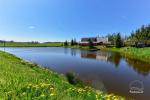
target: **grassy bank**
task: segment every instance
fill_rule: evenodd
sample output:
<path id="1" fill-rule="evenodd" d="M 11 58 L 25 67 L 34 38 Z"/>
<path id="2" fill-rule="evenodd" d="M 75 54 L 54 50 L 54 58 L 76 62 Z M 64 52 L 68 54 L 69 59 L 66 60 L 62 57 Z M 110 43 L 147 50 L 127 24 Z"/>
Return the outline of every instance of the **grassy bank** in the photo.
<path id="1" fill-rule="evenodd" d="M 94 46 L 86 46 L 74 45 L 75 46 L 68 45 L 70 46 L 65 46 L 63 47 L 70 48 L 75 48 L 85 50 L 97 50 L 100 49 Z"/>
<path id="2" fill-rule="evenodd" d="M 145 62 L 150 63 L 150 47 L 148 48 L 149 47 L 144 48 L 140 48 L 128 47 L 118 48 L 112 47 L 108 48 L 104 47 L 97 47 L 100 48 L 102 50 L 110 51 L 119 52 L 126 55 L 127 56 L 131 58 L 139 60 Z"/>
<path id="3" fill-rule="evenodd" d="M 5 47 L 3 46 L 8 47 L 58 47 L 63 46 L 63 43 L 61 42 L 51 42 L 43 43 L 39 43 L 25 42 L 5 42 L 7 43 L 0 42 L 0 47 Z"/>
<path id="4" fill-rule="evenodd" d="M 106 100 L 111 98 L 111 100 L 120 100 L 123 98 L 114 95 L 112 94 L 105 94 L 100 91 L 94 89 L 86 86 L 81 88 L 77 86 L 71 85 L 63 75 L 59 75 L 56 73 L 47 69 L 43 68 L 39 66 L 25 61 L 10 54 L 3 52 L 0 51 L 0 70 L 1 68 L 0 75 L 0 99 L 26 99 L 31 100 L 29 99 L 44 100 L 50 99 L 59 100 L 102 100 L 106 99 Z"/>

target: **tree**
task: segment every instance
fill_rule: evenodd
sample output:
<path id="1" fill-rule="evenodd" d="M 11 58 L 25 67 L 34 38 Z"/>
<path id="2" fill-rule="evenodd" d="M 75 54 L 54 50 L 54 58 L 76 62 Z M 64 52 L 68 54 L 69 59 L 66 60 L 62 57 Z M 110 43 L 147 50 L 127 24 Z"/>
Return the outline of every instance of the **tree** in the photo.
<path id="1" fill-rule="evenodd" d="M 111 42 L 112 45 L 115 45 L 116 35 L 116 33 L 112 33 L 114 34 L 109 34 L 105 37 L 108 37 L 108 41 Z"/>
<path id="2" fill-rule="evenodd" d="M 76 40 L 77 39 L 72 40 L 74 41 L 74 45 L 77 45 L 78 44 Z"/>
<path id="3" fill-rule="evenodd" d="M 143 24 L 142 26 L 135 31 L 136 32 L 131 33 L 130 40 L 130 41 L 134 41 L 136 48 L 140 42 L 140 44 L 143 43 L 141 44 L 145 44 L 145 46 L 147 46 L 149 41 L 150 41 L 150 25 L 144 26 Z"/>
<path id="4" fill-rule="evenodd" d="M 121 48 L 123 45 L 123 44 L 120 33 L 118 33 L 116 37 L 116 39 L 115 44 L 117 48 Z"/>
<path id="5" fill-rule="evenodd" d="M 67 39 L 64 43 L 64 46 L 68 46 L 68 44 Z"/>
<path id="6" fill-rule="evenodd" d="M 92 40 L 90 38 L 89 40 L 89 46 L 92 48 L 94 45 Z"/>
<path id="7" fill-rule="evenodd" d="M 75 45 L 74 44 L 74 40 L 72 38 L 71 42 L 71 46 Z"/>

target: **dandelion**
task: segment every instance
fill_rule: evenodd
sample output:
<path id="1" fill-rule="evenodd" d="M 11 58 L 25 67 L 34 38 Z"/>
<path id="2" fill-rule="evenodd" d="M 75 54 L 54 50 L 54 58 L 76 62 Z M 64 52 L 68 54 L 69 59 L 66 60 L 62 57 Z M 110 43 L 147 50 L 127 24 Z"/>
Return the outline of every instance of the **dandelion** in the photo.
<path id="1" fill-rule="evenodd" d="M 25 95 L 27 93 L 24 92 L 21 94 Z"/>
<path id="2" fill-rule="evenodd" d="M 46 95 L 42 94 L 39 96 L 43 97 Z"/>
<path id="3" fill-rule="evenodd" d="M 98 100 L 98 95 L 96 95 L 96 100 Z"/>
<path id="4" fill-rule="evenodd" d="M 32 84 L 28 84 L 28 86 L 32 86 Z"/>
<path id="5" fill-rule="evenodd" d="M 45 87 L 45 86 L 44 82 L 41 86 L 41 87 Z"/>
<path id="6" fill-rule="evenodd" d="M 28 90 L 30 87 L 31 86 L 27 86 Z"/>
<path id="7" fill-rule="evenodd" d="M 51 92 L 50 96 L 54 96 L 56 94 L 52 93 Z"/>
<path id="8" fill-rule="evenodd" d="M 55 88 L 51 87 L 50 90 L 53 90 Z"/>

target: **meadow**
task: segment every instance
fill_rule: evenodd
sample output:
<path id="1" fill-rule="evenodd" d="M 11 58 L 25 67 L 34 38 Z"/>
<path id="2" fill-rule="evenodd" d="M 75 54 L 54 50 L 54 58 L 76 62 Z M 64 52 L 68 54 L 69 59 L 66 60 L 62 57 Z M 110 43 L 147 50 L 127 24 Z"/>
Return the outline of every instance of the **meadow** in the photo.
<path id="1" fill-rule="evenodd" d="M 47 42 L 43 43 L 29 42 L 7 42 L 3 43 L 5 42 L 0 42 L 0 47 L 5 47 L 3 46 L 8 47 L 58 47 L 63 46 L 63 43 L 61 42 Z"/>
<path id="2" fill-rule="evenodd" d="M 0 75 L 0 99 L 17 100 L 23 99 L 24 100 L 32 100 L 30 99 L 37 100 L 45 100 L 49 99 L 54 100 L 121 100 L 125 99 L 125 98 L 111 94 L 106 94 L 100 91 L 101 90 L 96 90 L 88 86 L 83 86 L 73 85 L 68 82 L 67 78 L 63 75 L 57 74 L 57 73 L 53 71 L 40 66 L 39 65 L 30 63 L 19 58 L 14 55 L 4 52 L 0 51 L 0 70 L 1 68 Z"/>

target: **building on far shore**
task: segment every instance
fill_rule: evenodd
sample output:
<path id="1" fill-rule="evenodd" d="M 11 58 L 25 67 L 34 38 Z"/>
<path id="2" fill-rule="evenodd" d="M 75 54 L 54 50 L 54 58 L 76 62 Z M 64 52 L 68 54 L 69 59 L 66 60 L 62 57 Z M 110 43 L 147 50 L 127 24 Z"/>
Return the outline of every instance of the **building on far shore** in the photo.
<path id="1" fill-rule="evenodd" d="M 92 41 L 93 45 L 96 45 L 94 46 L 99 45 L 106 45 L 111 43 L 108 41 L 108 37 L 90 37 L 88 38 L 81 38 L 81 40 L 80 45 L 84 46 L 88 46 L 89 45 L 89 41 Z"/>

